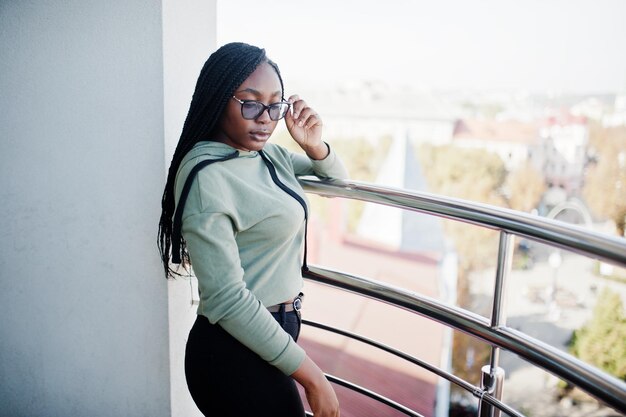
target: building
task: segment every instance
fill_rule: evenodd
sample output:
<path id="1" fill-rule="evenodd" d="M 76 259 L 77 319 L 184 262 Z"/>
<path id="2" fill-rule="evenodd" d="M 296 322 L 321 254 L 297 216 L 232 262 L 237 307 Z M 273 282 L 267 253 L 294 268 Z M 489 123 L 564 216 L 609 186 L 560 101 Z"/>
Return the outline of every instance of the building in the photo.
<path id="1" fill-rule="evenodd" d="M 533 149 L 539 143 L 538 126 L 534 123 L 511 120 L 504 121 L 471 119 L 473 120 L 458 120 L 455 125 L 453 136 L 453 144 L 458 147 L 474 149 L 483 149 L 497 154 L 503 161 L 507 170 L 511 171 L 527 161 L 531 155 Z"/>
<path id="2" fill-rule="evenodd" d="M 534 165 L 540 169 L 544 176 L 548 186 L 564 190 L 567 196 L 576 196 L 580 193 L 583 183 L 584 168 L 587 160 L 587 148 L 589 137 L 589 131 L 586 118 L 581 116 L 574 116 L 567 112 L 563 112 L 547 118 L 542 121 L 540 129 L 540 145 L 533 150 L 532 159 Z"/>

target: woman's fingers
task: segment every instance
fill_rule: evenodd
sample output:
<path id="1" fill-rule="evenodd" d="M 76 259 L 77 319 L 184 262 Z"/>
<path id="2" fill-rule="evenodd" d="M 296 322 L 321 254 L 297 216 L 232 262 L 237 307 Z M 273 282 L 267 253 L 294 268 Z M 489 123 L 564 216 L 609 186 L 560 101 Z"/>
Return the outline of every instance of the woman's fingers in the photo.
<path id="1" fill-rule="evenodd" d="M 288 112 L 285 118 L 285 122 L 289 132 L 293 138 L 307 153 L 315 148 L 319 148 L 321 142 L 322 126 L 322 120 L 318 113 L 297 95 L 292 95 L 287 99 L 291 104 L 292 112 Z"/>
<path id="2" fill-rule="evenodd" d="M 313 109 L 309 107 L 305 107 L 299 112 L 299 116 L 295 119 L 299 127 L 311 128 L 317 124 L 321 124 L 321 119 L 317 113 Z"/>
<path id="3" fill-rule="evenodd" d="M 309 108 L 304 100 L 298 100 L 293 103 L 293 113 L 294 119 L 298 120 L 302 114 L 303 111 Z"/>
<path id="4" fill-rule="evenodd" d="M 290 96 L 287 101 L 292 104 L 291 108 L 292 112 L 292 116 L 295 118 L 297 117 L 296 108 L 296 106 L 300 107 L 300 104 L 295 104 L 300 101 L 301 101 L 299 95 L 295 94 Z"/>
<path id="5" fill-rule="evenodd" d="M 316 125 L 321 125 L 322 123 L 320 116 L 312 108 L 307 106 L 306 102 L 299 100 L 293 104 L 293 111 L 292 118 L 296 125 L 300 127 L 310 128 Z"/>
<path id="6" fill-rule="evenodd" d="M 292 103 L 292 115 L 294 120 L 297 121 L 299 126 L 304 126 L 307 120 L 311 115 L 316 114 L 314 110 L 308 106 L 309 105 L 296 94 L 289 97 L 288 102 Z"/>

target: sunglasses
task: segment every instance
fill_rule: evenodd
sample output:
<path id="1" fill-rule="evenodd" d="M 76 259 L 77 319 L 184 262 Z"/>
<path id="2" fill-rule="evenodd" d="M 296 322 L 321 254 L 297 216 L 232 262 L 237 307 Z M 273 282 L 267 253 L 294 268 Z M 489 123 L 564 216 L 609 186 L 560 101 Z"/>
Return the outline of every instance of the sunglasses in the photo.
<path id="1" fill-rule="evenodd" d="M 241 104 L 241 114 L 244 119 L 253 120 L 257 118 L 266 110 L 267 110 L 271 120 L 277 121 L 283 118 L 286 114 L 291 105 L 291 103 L 283 101 L 266 105 L 258 101 L 250 100 L 241 100 L 233 96 L 232 98 Z"/>

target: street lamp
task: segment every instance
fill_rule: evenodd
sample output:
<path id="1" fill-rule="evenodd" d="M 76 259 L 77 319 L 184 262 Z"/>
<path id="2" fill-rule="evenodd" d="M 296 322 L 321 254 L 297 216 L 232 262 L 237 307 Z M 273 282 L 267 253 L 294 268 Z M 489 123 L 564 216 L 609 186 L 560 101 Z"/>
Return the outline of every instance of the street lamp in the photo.
<path id="1" fill-rule="evenodd" d="M 560 250 L 556 250 L 551 253 L 549 257 L 548 262 L 551 267 L 553 271 L 552 278 L 552 283 L 551 287 L 549 291 L 549 301 L 548 318 L 554 321 L 558 320 L 560 317 L 560 311 L 558 307 L 556 298 L 557 294 L 557 280 L 558 270 L 562 263 L 562 259 L 561 255 Z"/>

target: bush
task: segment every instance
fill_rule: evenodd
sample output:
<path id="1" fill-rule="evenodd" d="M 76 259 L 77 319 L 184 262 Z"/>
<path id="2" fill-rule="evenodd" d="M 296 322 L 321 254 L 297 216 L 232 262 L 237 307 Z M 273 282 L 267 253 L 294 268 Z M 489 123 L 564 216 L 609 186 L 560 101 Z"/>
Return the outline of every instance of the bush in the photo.
<path id="1" fill-rule="evenodd" d="M 590 321 L 581 328 L 575 331 L 570 346 L 571 353 L 587 363 L 591 364 L 620 379 L 626 381 L 626 319 L 622 302 L 618 294 L 605 288 L 599 296 Z"/>

